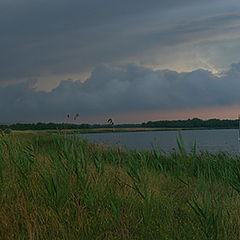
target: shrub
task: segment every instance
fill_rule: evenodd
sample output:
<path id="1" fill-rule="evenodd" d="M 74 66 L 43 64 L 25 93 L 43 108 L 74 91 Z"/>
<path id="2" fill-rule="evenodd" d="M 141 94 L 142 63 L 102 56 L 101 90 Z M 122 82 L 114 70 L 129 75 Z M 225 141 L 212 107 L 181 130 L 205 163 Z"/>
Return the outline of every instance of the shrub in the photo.
<path id="1" fill-rule="evenodd" d="M 12 130 L 10 129 L 5 129 L 4 132 L 6 134 L 11 134 L 12 132 Z"/>

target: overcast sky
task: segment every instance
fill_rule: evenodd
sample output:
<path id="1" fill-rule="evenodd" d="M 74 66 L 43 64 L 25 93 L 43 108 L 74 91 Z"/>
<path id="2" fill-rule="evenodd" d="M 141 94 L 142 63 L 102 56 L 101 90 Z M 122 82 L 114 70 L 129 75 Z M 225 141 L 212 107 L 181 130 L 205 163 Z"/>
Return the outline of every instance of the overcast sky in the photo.
<path id="1" fill-rule="evenodd" d="M 213 117 L 217 110 L 225 109 L 223 114 L 215 117 L 229 118 L 236 118 L 240 97 L 238 91 L 240 87 L 240 0 L 204 0 L 200 1 L 188 0 L 133 0 L 129 1 L 109 0 L 0 0 L 0 122 L 65 121 L 68 113 L 73 114 L 78 112 L 80 116 L 78 122 L 104 122 L 108 117 L 115 116 L 117 122 L 134 122 L 163 119 L 177 118 L 205 116 Z M 236 113 L 230 110 L 234 108 Z"/>

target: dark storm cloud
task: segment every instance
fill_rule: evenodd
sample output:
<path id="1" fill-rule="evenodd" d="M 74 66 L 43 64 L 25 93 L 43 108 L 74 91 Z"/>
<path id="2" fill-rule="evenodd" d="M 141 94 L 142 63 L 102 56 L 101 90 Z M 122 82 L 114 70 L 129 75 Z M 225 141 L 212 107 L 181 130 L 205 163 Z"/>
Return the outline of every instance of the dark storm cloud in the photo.
<path id="1" fill-rule="evenodd" d="M 79 112 L 81 116 L 90 116 L 94 114 L 104 115 L 119 112 L 137 112 L 153 110 L 163 110 L 205 107 L 224 106 L 229 106 L 240 102 L 240 97 L 239 93 L 240 85 L 240 64 L 232 64 L 230 70 L 224 73 L 221 77 L 217 77 L 210 72 L 202 69 L 190 72 L 177 73 L 173 71 L 165 70 L 154 71 L 150 69 L 141 67 L 134 65 L 128 65 L 123 68 L 112 68 L 100 66 L 95 69 L 89 79 L 84 84 L 79 81 L 66 80 L 61 82 L 58 87 L 49 92 L 37 91 L 33 88 L 34 82 L 27 82 L 15 84 L 0 88 L 0 103 L 1 121 L 45 121 L 63 120 L 67 113 L 74 113 Z"/>
<path id="2" fill-rule="evenodd" d="M 212 1 L 210 5 L 207 1 L 177 0 L 167 1 L 151 0 L 147 1 L 139 0 L 126 1 L 110 0 L 55 0 L 49 1 L 43 0 L 35 1 L 25 0 L 21 1 L 11 0 L 2 0 L 0 4 L 0 64 L 1 68 L 0 75 L 0 81 L 6 81 L 30 78 L 35 78 L 43 76 L 77 73 L 88 70 L 102 63 L 112 63 L 146 54 L 153 50 L 191 41 L 198 41 L 212 35 L 217 35 L 225 29 L 229 35 L 232 30 L 233 24 L 239 20 L 239 15 L 235 13 L 215 16 L 208 15 L 197 20 L 191 15 L 187 17 L 194 9 L 200 15 L 195 8 L 207 4 L 211 9 L 214 2 L 220 6 L 222 1 Z M 182 18 L 183 9 L 188 9 L 186 16 Z M 185 19 L 185 21 L 179 22 L 179 19 Z"/>

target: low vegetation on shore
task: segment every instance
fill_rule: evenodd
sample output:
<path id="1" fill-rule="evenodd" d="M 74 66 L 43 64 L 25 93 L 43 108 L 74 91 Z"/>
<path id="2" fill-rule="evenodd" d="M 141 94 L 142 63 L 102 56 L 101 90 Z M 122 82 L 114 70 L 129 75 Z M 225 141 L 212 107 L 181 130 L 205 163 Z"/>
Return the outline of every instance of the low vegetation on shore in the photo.
<path id="1" fill-rule="evenodd" d="M 68 113 L 67 118 L 67 122 L 63 123 L 52 123 L 54 122 L 46 123 L 42 122 L 34 123 L 16 123 L 8 125 L 0 124 L 0 130 L 6 130 L 8 129 L 21 131 L 26 130 L 58 130 L 77 130 L 81 132 L 90 132 L 94 131 L 101 132 L 110 130 L 114 127 L 115 131 L 126 131 L 147 130 L 151 130 L 184 129 L 234 129 L 239 128 L 239 119 L 233 120 L 228 119 L 228 120 L 213 119 L 203 120 L 198 118 L 194 118 L 185 120 L 172 120 L 150 121 L 146 122 L 148 123 L 134 124 L 115 124 L 112 118 L 109 118 L 105 124 L 80 124 L 75 122 L 79 115 L 77 113 L 72 120 L 71 118 L 72 123 L 68 122 L 70 116 Z"/>
<path id="2" fill-rule="evenodd" d="M 240 161 L 238 156 L 233 156 L 223 152 L 213 154 L 205 152 L 197 153 L 195 145 L 190 154 L 185 151 L 184 144 L 180 135 L 178 141 L 178 149 L 169 154 L 164 153 L 159 150 L 152 152 L 143 152 L 130 151 L 93 144 L 79 138 L 61 135 L 33 134 L 20 135 L 0 133 L 0 239 L 110 239 L 168 239 L 181 240 L 197 239 L 234 240 L 240 239 Z"/>

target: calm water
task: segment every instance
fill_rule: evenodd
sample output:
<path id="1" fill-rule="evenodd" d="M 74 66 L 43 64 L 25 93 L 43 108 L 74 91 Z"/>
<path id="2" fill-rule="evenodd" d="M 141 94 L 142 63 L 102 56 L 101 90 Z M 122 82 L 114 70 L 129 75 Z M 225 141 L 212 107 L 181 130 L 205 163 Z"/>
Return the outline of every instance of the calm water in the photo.
<path id="1" fill-rule="evenodd" d="M 79 134 L 80 138 L 85 138 L 93 142 L 109 145 L 117 146 L 122 147 L 127 147 L 128 149 L 145 150 L 150 150 L 160 148 L 165 152 L 169 152 L 173 150 L 173 148 L 177 148 L 176 138 L 177 138 L 179 131 L 150 131 L 148 132 L 129 132 L 113 133 Z M 181 131 L 182 136 L 184 140 L 185 146 L 188 151 L 190 151 L 195 141 L 196 141 L 198 150 L 207 150 L 211 152 L 223 151 L 227 151 L 230 153 L 239 153 L 238 130 L 234 129 L 225 129 L 223 130 L 189 130 Z"/>

